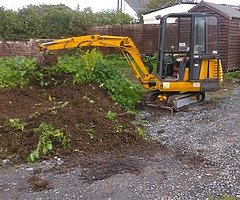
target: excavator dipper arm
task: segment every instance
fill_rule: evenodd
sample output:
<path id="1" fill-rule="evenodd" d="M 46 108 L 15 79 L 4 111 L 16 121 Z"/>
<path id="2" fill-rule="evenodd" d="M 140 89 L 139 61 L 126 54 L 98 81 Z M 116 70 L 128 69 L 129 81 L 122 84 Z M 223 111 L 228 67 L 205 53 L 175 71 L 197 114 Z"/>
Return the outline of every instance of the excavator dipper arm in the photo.
<path id="1" fill-rule="evenodd" d="M 154 74 L 150 73 L 148 69 L 145 65 L 139 52 L 136 46 L 132 40 L 128 37 L 113 36 L 95 35 L 89 35 L 85 36 L 73 37 L 70 38 L 55 40 L 51 42 L 43 43 L 39 45 L 40 51 L 51 51 L 67 49 L 82 47 L 110 47 L 120 49 L 133 71 L 135 76 L 140 82 L 144 88 L 149 89 L 159 88 L 159 82 Z"/>

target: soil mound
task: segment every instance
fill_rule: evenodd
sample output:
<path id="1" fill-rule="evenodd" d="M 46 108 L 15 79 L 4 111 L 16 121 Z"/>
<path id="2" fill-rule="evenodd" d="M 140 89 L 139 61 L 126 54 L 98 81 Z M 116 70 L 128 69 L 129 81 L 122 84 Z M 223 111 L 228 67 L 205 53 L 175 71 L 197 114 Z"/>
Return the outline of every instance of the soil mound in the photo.
<path id="1" fill-rule="evenodd" d="M 93 154 L 115 150 L 123 150 L 129 147 L 137 146 L 140 147 L 146 145 L 146 141 L 137 135 L 133 121 L 133 116 L 126 113 L 124 109 L 114 103 L 104 89 L 100 88 L 98 84 L 94 83 L 81 85 L 75 85 L 70 78 L 63 75 L 59 75 L 54 77 L 50 77 L 46 87 L 41 87 L 33 83 L 29 86 L 25 88 L 2 89 L 0 93 L 0 159 L 6 158 L 15 154 L 18 161 L 26 161 L 26 157 L 32 150 L 36 148 L 38 140 L 38 136 L 34 133 L 34 128 L 37 128 L 43 122 L 50 124 L 56 129 L 62 130 L 70 141 L 70 147 L 64 150 L 55 145 L 54 150 L 50 152 L 51 156 L 60 154 L 61 156 L 66 155 L 78 154 L 85 155 Z M 9 119 L 19 119 L 24 125 L 21 130 L 14 129 L 9 124 Z M 116 117 L 112 119 L 106 117 L 108 112 L 117 113 Z"/>

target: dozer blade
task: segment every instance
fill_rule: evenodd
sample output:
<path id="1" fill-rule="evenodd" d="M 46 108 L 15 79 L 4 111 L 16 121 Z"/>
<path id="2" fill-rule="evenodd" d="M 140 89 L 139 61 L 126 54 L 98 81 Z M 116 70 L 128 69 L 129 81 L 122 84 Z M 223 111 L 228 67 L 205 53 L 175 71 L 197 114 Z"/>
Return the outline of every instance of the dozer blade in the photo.
<path id="1" fill-rule="evenodd" d="M 145 93 L 140 102 L 140 105 L 147 106 L 148 108 L 156 108 L 160 109 L 169 110 L 173 116 L 173 108 L 170 107 L 166 105 L 166 101 L 162 100 L 159 99 L 161 98 L 157 98 L 162 94 L 159 90 L 152 90 L 154 91 L 149 91 Z M 155 109 L 154 109 L 154 111 L 158 111 Z M 162 110 L 161 113 L 163 113 Z"/>
<path id="2" fill-rule="evenodd" d="M 173 108 L 175 112 L 176 111 L 180 111 L 187 108 L 191 106 L 194 106 L 201 103 L 205 100 L 205 93 L 203 92 L 199 92 L 195 93 L 189 93 L 179 94 L 173 95 L 168 98 L 167 103 L 168 106 Z"/>

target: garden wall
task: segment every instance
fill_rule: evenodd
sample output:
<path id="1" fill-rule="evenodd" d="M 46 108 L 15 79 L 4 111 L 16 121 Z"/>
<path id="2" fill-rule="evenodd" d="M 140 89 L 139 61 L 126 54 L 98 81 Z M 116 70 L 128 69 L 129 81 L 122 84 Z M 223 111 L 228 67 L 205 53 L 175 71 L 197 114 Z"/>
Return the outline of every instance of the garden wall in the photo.
<path id="1" fill-rule="evenodd" d="M 36 45 L 35 41 L 23 42 L 6 42 L 0 41 L 0 56 L 24 56 L 31 57 L 35 56 L 37 52 Z"/>

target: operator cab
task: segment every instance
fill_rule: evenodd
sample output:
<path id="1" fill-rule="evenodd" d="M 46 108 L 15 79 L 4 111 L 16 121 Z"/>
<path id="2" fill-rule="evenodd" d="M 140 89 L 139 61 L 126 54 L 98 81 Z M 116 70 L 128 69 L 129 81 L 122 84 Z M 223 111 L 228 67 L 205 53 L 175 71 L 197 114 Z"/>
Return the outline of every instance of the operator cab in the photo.
<path id="1" fill-rule="evenodd" d="M 157 71 L 158 78 L 163 81 L 190 81 L 199 80 L 201 75 L 201 67 L 204 60 L 208 60 L 215 59 L 219 60 L 219 20 L 217 16 L 208 14 L 196 13 L 186 13 L 182 14 L 170 14 L 165 16 L 161 19 L 161 23 L 159 43 L 159 51 Z"/>

